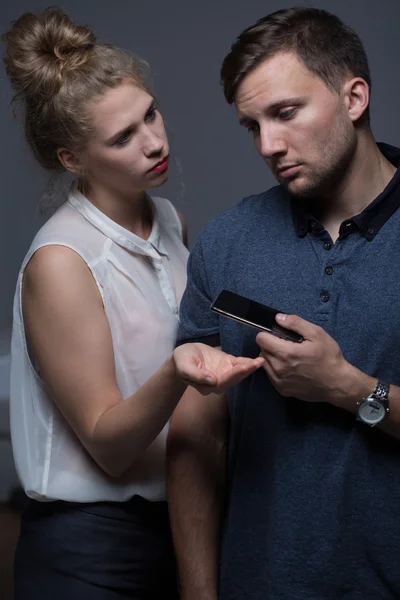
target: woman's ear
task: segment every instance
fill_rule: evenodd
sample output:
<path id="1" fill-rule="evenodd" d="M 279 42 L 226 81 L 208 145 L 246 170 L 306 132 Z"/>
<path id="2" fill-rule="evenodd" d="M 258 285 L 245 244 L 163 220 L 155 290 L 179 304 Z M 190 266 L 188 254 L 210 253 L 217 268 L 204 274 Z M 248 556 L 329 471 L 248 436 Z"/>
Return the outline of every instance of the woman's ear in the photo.
<path id="1" fill-rule="evenodd" d="M 85 171 L 82 163 L 80 159 L 77 154 L 68 149 L 64 148 L 59 148 L 57 151 L 57 155 L 60 162 L 63 167 L 67 170 L 75 174 L 81 174 Z"/>

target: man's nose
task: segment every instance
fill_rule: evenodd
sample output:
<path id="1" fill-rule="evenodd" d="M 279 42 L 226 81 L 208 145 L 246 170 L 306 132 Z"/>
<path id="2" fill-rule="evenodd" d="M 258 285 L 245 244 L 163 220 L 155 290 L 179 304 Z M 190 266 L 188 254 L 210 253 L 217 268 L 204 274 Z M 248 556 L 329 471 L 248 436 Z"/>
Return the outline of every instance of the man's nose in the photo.
<path id="1" fill-rule="evenodd" d="M 265 128 L 260 131 L 259 151 L 261 155 L 264 159 L 270 159 L 279 154 L 285 154 L 287 150 L 287 143 L 279 133 L 270 128 Z"/>

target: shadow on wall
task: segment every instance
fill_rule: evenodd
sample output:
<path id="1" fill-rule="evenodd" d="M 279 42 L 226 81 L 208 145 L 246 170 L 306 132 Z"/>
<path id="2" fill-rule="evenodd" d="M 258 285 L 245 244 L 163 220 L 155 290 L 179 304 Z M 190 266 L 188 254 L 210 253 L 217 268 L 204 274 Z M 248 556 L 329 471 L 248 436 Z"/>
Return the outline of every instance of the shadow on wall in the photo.
<path id="1" fill-rule="evenodd" d="M 4 506 L 0 508 L 0 598 L 3 600 L 12 600 L 13 596 L 13 565 L 15 549 L 19 533 L 20 521 L 20 512 L 7 506 Z"/>
<path id="2" fill-rule="evenodd" d="M 0 471 L 1 475 L 0 480 L 0 504 L 7 503 L 10 499 L 14 489 L 18 487 L 18 481 L 13 460 L 10 435 L 9 416 L 9 401 L 10 379 L 10 332 L 6 331 L 0 337 Z"/>
<path id="3" fill-rule="evenodd" d="M 15 549 L 19 533 L 20 521 L 20 515 L 27 501 L 26 497 L 19 485 L 13 459 L 10 436 L 9 417 L 10 362 L 10 331 L 5 331 L 0 337 L 0 596 L 1 600 L 12 600 L 13 594 L 13 565 Z"/>

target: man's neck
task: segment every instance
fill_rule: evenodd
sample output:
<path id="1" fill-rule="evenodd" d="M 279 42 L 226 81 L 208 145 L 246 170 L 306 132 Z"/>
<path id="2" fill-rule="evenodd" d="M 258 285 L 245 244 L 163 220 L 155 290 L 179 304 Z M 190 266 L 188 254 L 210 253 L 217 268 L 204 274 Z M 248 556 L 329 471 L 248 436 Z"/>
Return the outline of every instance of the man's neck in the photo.
<path id="1" fill-rule="evenodd" d="M 342 222 L 362 212 L 386 187 L 396 171 L 395 167 L 386 159 L 379 149 L 370 131 L 361 132 L 354 158 L 343 179 L 333 194 L 319 200 L 314 212 L 316 216 L 335 241 L 339 235 L 339 229 Z"/>

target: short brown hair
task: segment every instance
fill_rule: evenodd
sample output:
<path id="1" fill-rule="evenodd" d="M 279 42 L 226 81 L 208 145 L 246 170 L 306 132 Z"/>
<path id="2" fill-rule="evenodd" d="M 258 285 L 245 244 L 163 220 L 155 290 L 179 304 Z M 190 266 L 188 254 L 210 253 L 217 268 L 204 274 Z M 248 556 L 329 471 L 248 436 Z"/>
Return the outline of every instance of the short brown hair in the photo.
<path id="1" fill-rule="evenodd" d="M 233 103 L 238 86 L 248 73 L 265 60 L 280 52 L 294 52 L 309 70 L 321 79 L 333 92 L 338 92 L 347 74 L 363 78 L 371 88 L 371 80 L 367 56 L 359 36 L 336 16 L 324 10 L 302 7 L 278 10 L 259 20 L 252 26 L 243 31 L 235 41 L 223 62 L 221 70 L 221 81 L 226 99 L 229 104 Z"/>
<path id="2" fill-rule="evenodd" d="M 57 148 L 64 147 L 74 150 L 81 150 L 92 130 L 87 108 L 88 103 L 100 96 L 109 88 L 115 87 L 125 78 L 131 78 L 141 88 L 149 91 L 144 79 L 144 63 L 132 54 L 110 45 L 97 44 L 94 34 L 88 27 L 76 24 L 59 9 L 48 9 L 39 14 L 24 13 L 3 37 L 6 51 L 4 59 L 6 70 L 17 97 L 22 101 L 25 109 L 25 131 L 27 139 L 39 163 L 46 169 L 57 170 L 61 168 L 57 154 Z"/>

